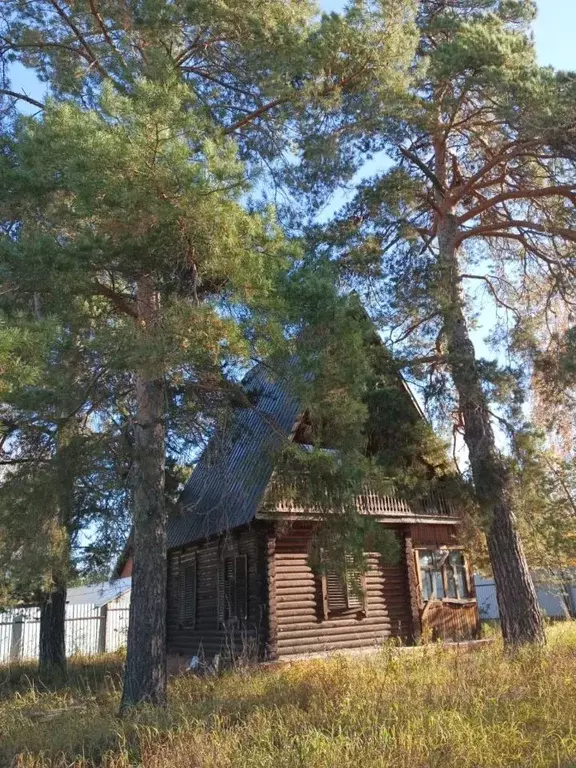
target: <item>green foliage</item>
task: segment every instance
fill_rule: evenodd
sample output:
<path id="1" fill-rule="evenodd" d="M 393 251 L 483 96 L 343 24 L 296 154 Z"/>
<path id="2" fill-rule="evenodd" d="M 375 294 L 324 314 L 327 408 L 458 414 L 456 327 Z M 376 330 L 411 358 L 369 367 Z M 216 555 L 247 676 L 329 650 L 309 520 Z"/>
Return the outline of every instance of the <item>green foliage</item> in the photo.
<path id="1" fill-rule="evenodd" d="M 310 565 L 316 573 L 323 573 L 328 570 L 333 571 L 345 577 L 346 572 L 364 573 L 367 568 L 366 552 L 378 552 L 384 565 L 393 565 L 399 562 L 401 555 L 401 546 L 396 533 L 392 530 L 386 528 L 376 520 L 365 515 L 351 513 L 340 515 L 334 513 L 325 517 L 315 532 L 309 556 Z"/>
<path id="2" fill-rule="evenodd" d="M 576 536 L 574 519 L 576 514 L 576 479 L 573 459 L 560 458 L 558 453 L 546 446 L 543 435 L 529 430 L 515 432 L 513 458 L 515 469 L 516 486 L 515 490 L 519 524 L 526 546 L 530 565 L 535 568 L 545 568 L 557 575 L 561 569 L 573 566 L 576 561 Z"/>
<path id="3" fill-rule="evenodd" d="M 55 579 L 65 580 L 69 575 L 103 569 L 126 533 L 129 491 L 126 481 L 131 456 L 122 421 L 117 424 L 110 414 L 119 380 L 100 368 L 92 352 L 53 321 L 44 322 L 5 316 L 0 355 L 3 367 L 13 373 L 3 381 L 1 417 L 1 459 L 5 470 L 0 490 L 0 566 L 2 573 L 1 600 L 34 600 L 41 592 L 49 591 Z M 14 346 L 15 338 L 27 342 Z"/>
<path id="4" fill-rule="evenodd" d="M 300 247 L 283 236 L 273 208 L 250 197 L 266 198 L 260 172 L 291 162 L 289 132 L 298 130 L 293 120 L 335 112 L 353 82 L 378 82 L 378 92 L 394 92 L 404 80 L 405 43 L 410 37 L 411 4 L 382 4 L 370 29 L 360 4 L 344 18 L 333 15 L 314 20 L 315 8 L 307 2 L 199 2 L 155 0 L 132 7 L 112 2 L 81 2 L 69 8 L 48 0 L 29 5 L 13 0 L 3 4 L 1 58 L 32 68 L 48 86 L 49 97 L 41 112 L 31 117 L 15 117 L 1 158 L 8 182 L 1 206 L 6 222 L 0 244 L 0 267 L 12 289 L 6 308 L 5 360 L 18 419 L 10 441 L 16 470 L 3 488 L 5 550 L 18 552 L 27 520 L 55 527 L 61 538 L 40 535 L 41 548 L 28 563 L 20 554 L 6 564 L 13 583 L 28 577 L 43 585 L 67 569 L 75 539 L 87 525 L 94 532 L 99 513 L 125 510 L 134 490 L 133 449 L 139 401 L 134 391 L 134 375 L 159 379 L 165 391 L 164 413 L 152 416 L 166 421 L 169 462 L 166 495 L 170 506 L 181 484 L 179 463 L 198 450 L 224 412 L 236 403 L 238 375 L 256 358 L 285 358 L 295 346 L 304 364 L 315 358 L 316 365 L 291 372 L 303 382 L 322 363 L 324 388 L 318 410 L 340 427 L 336 442 L 360 460 L 365 406 L 357 396 L 364 368 L 358 338 L 340 323 L 339 354 L 304 350 L 301 334 L 284 331 L 287 325 L 315 324 L 299 288 Z M 28 371 L 20 358 L 13 367 L 11 349 L 25 333 L 27 323 L 36 336 L 53 327 L 55 336 L 32 352 Z M 86 550 L 100 564 L 110 537 L 110 516 L 102 515 L 103 525 Z M 62 340 L 74 336 L 82 348 L 60 378 L 55 373 L 62 360 Z M 153 319 L 143 319 L 140 283 L 145 278 L 160 306 Z M 337 300 L 325 274 L 315 288 L 323 313 Z M 18 526 L 11 525 L 10 509 L 18 509 Z M 34 439 L 48 429 L 40 451 Z M 315 376 L 314 394 L 320 393 L 320 377 Z M 356 357 L 350 358 L 349 340 L 356 346 Z M 75 461 L 61 470 L 72 451 Z M 369 74 L 376 65 L 379 81 Z M 10 98 L 10 83 L 1 91 Z"/>
<path id="5" fill-rule="evenodd" d="M 415 26 L 418 39 L 412 58 L 409 85 L 386 98 L 376 90 L 366 93 L 361 86 L 339 104 L 340 122 L 328 123 L 311 140 L 313 148 L 321 145 L 329 157 L 299 167 L 299 190 L 317 192 L 320 201 L 358 172 L 354 195 L 325 227 L 313 226 L 310 231 L 311 261 L 329 263 L 343 290 L 356 289 L 385 338 L 389 339 L 399 366 L 412 384 L 420 388 L 430 415 L 458 444 L 467 430 L 462 408 L 467 393 L 457 392 L 452 377 L 457 359 L 449 338 L 450 316 L 456 306 L 472 329 L 489 306 L 497 319 L 492 342 L 507 358 L 507 365 L 473 358 L 472 373 L 483 392 L 496 430 L 509 439 L 505 451 L 511 457 L 515 430 L 522 434 L 532 364 L 527 362 L 546 335 L 544 320 L 554 327 L 554 312 L 571 302 L 574 272 L 574 155 L 572 151 L 574 118 L 573 78 L 538 66 L 530 27 L 535 15 L 535 3 L 486 0 L 446 3 L 423 0 L 416 11 Z M 455 267 L 448 271 L 442 263 L 438 234 L 447 216 L 454 217 L 457 229 Z M 532 500 L 517 504 L 528 534 Z M 365 4 L 362 11 L 377 25 L 378 9 Z M 380 152 L 368 175 L 362 165 L 376 152 Z M 570 525 L 567 515 L 557 527 L 560 538 Z M 406 443 L 417 442 L 403 423 Z M 548 515 L 549 534 L 553 536 L 554 518 Z M 506 466 L 519 471 L 518 465 L 510 459 Z M 526 487 L 537 487 L 536 476 Z"/>

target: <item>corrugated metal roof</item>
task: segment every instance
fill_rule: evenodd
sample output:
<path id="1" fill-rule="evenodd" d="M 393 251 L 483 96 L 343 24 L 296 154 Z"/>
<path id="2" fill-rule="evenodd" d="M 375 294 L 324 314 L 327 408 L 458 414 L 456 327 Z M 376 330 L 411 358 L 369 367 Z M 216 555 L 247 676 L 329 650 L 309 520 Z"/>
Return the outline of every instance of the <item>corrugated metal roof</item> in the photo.
<path id="1" fill-rule="evenodd" d="M 90 585 L 68 588 L 66 600 L 68 604 L 80 604 L 87 603 L 94 604 L 101 606 L 106 604 L 126 593 L 131 589 L 131 579 L 128 577 L 107 582 L 103 582 Z"/>
<path id="2" fill-rule="evenodd" d="M 199 460 L 182 494 L 179 507 L 182 511 L 171 516 L 168 522 L 167 539 L 168 548 L 173 548 L 252 522 L 274 469 L 274 459 L 284 440 L 289 437 L 298 416 L 300 406 L 284 380 L 263 363 L 253 369 L 244 380 L 244 387 L 251 404 L 245 408 L 238 408 L 228 423 L 220 427 Z"/>

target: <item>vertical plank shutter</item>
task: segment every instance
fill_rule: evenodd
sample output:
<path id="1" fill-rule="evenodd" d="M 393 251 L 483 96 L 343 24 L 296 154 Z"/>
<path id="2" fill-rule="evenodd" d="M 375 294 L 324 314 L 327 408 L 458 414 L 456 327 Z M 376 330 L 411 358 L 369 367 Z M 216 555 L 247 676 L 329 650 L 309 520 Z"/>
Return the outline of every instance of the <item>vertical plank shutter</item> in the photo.
<path id="1" fill-rule="evenodd" d="M 331 613 L 336 613 L 348 610 L 366 611 L 366 575 L 348 566 L 343 575 L 333 570 L 326 570 L 322 577 L 322 590 L 324 619 Z"/>
<path id="2" fill-rule="evenodd" d="M 248 570 L 247 555 L 240 555 L 235 558 L 235 618 L 241 621 L 245 621 L 248 616 Z"/>
<path id="3" fill-rule="evenodd" d="M 330 570 L 326 572 L 326 581 L 328 601 L 329 612 L 346 610 L 348 606 L 347 586 L 345 581 L 340 574 Z"/>
<path id="4" fill-rule="evenodd" d="M 196 558 L 195 554 L 193 560 L 187 564 L 183 564 L 181 559 L 179 577 L 180 583 L 179 587 L 180 597 L 180 625 L 194 628 L 196 617 L 197 587 L 197 569 Z"/>
<path id="5" fill-rule="evenodd" d="M 351 565 L 347 564 L 346 573 L 346 589 L 347 605 L 348 609 L 365 610 L 366 582 L 365 575 L 358 571 L 353 569 Z"/>
<path id="6" fill-rule="evenodd" d="M 248 616 L 248 567 L 247 554 L 225 558 L 222 570 L 222 598 L 220 610 L 220 620 L 224 622 L 237 621 L 245 621 Z"/>
<path id="7" fill-rule="evenodd" d="M 234 585 L 234 558 L 229 557 L 224 560 L 223 577 L 223 612 L 222 617 L 224 622 L 226 622 L 233 618 L 235 614 Z"/>
<path id="8" fill-rule="evenodd" d="M 329 604 L 328 595 L 327 578 L 326 573 L 323 573 L 321 577 L 322 597 L 322 601 L 323 617 L 325 620 L 329 618 Z"/>

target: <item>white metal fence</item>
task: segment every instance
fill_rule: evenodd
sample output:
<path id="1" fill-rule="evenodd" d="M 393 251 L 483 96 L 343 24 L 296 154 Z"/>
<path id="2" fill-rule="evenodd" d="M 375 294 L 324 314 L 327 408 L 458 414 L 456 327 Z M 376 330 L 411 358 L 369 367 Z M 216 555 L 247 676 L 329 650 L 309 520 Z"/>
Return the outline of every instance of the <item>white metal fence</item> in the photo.
<path id="1" fill-rule="evenodd" d="M 541 580 L 535 582 L 537 596 L 540 608 L 544 615 L 552 619 L 562 619 L 569 618 L 576 613 L 576 583 L 546 583 Z M 487 621 L 499 621 L 499 612 L 497 602 L 494 579 L 475 576 L 475 583 L 480 619 Z"/>
<path id="2" fill-rule="evenodd" d="M 115 601 L 103 606 L 91 603 L 66 605 L 66 651 L 68 656 L 79 654 L 87 655 L 114 651 L 125 645 L 128 627 L 129 605 L 119 601 Z M 39 608 L 34 607 L 7 610 L 0 613 L 0 664 L 23 659 L 34 659 L 38 657 L 39 649 Z"/>

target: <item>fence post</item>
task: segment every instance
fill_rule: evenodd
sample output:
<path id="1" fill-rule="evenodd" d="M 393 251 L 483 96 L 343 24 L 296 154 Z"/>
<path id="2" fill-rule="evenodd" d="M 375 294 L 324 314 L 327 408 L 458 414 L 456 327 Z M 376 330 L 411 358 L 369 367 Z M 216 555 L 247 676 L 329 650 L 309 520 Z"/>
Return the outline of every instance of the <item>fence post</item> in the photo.
<path id="1" fill-rule="evenodd" d="M 107 622 L 108 609 L 108 605 L 106 604 L 100 607 L 100 613 L 99 634 L 98 639 L 98 653 L 105 653 L 107 649 L 106 648 Z"/>
<path id="2" fill-rule="evenodd" d="M 21 658 L 22 652 L 23 629 L 24 623 L 24 615 L 19 614 L 14 617 L 12 623 L 10 647 L 9 657 L 11 662 L 14 662 Z"/>

